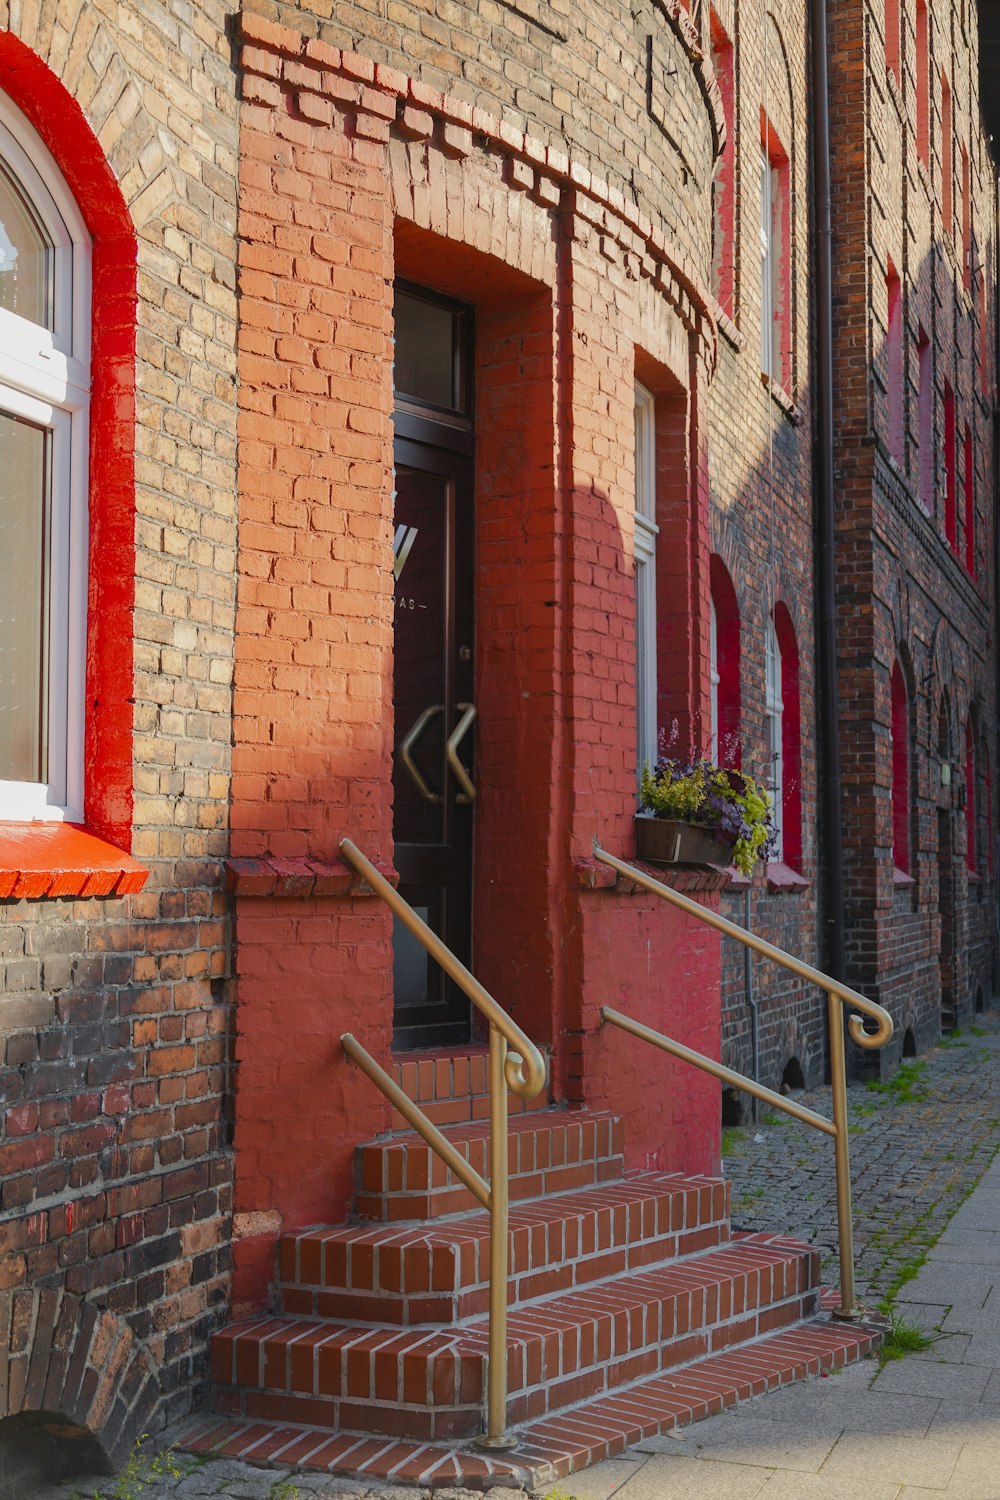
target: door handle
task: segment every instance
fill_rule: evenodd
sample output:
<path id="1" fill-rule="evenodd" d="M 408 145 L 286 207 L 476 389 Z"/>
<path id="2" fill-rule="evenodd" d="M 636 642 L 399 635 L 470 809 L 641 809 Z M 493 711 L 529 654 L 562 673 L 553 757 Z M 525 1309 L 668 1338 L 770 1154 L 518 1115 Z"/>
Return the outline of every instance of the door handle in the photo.
<path id="1" fill-rule="evenodd" d="M 442 802 L 441 794 L 433 792 L 427 784 L 421 772 L 412 757 L 412 751 L 431 721 L 435 716 L 444 712 L 444 704 L 428 706 L 419 716 L 399 746 L 399 755 L 424 801 L 437 806 Z M 449 759 L 451 761 L 450 744 L 449 740 Z"/>
<path id="2" fill-rule="evenodd" d="M 474 705 L 467 703 L 461 703 L 456 706 L 463 713 L 461 718 L 447 741 L 446 750 L 448 762 L 456 778 L 463 789 L 456 797 L 456 802 L 461 805 L 470 805 L 476 799 L 476 788 L 466 768 L 459 759 L 458 747 L 475 721 L 477 711 Z"/>

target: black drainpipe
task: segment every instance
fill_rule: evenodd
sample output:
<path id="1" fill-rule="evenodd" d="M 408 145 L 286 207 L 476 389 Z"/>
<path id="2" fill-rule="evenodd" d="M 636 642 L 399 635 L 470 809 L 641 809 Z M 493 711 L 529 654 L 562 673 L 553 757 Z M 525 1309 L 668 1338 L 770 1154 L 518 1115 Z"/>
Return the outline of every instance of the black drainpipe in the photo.
<path id="1" fill-rule="evenodd" d="M 837 660 L 836 583 L 836 531 L 834 467 L 831 188 L 826 0 L 810 0 L 812 62 L 815 288 L 816 536 L 819 604 L 818 653 L 820 742 L 823 748 L 820 791 L 822 864 L 825 876 L 825 966 L 833 977 L 843 980 L 845 971 L 844 862 L 842 831 L 842 795 Z"/>

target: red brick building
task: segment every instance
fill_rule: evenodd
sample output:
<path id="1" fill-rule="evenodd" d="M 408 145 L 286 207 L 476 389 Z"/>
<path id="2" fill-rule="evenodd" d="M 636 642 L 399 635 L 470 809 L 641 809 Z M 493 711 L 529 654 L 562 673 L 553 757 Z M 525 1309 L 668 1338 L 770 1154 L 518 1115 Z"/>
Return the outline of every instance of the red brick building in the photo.
<path id="1" fill-rule="evenodd" d="M 0 1138 L 0 1495 L 20 1493 L 43 1429 L 60 1433 L 70 1464 L 121 1458 L 135 1434 L 203 1401 L 209 1339 L 232 1317 L 250 1320 L 214 1340 L 215 1409 L 324 1431 L 379 1434 L 385 1472 L 423 1474 L 427 1444 L 474 1436 L 482 1402 L 483 1350 L 446 1340 L 431 1360 L 422 1324 L 482 1316 L 485 1282 L 478 1252 L 428 1298 L 461 1225 L 409 1259 L 360 1220 L 428 1220 L 472 1205 L 436 1168 L 339 1044 L 349 1030 L 474 1160 L 483 1154 L 487 1048 L 480 1022 L 339 854 L 346 836 L 377 864 L 547 1055 L 548 1085 L 513 1121 L 515 1196 L 576 1195 L 517 1271 L 516 1304 L 697 1252 L 721 1254 L 707 1326 L 603 1348 L 594 1315 L 574 1306 L 577 1352 L 535 1367 L 529 1326 L 512 1409 L 526 1453 L 546 1453 L 546 1415 L 662 1369 L 773 1334 L 775 1369 L 791 1368 L 780 1329 L 816 1309 L 816 1258 L 781 1241 L 731 1250 L 719 1171 L 719 1085 L 601 1023 L 607 1003 L 774 1086 L 823 1078 L 826 1032 L 819 997 L 745 965 L 707 928 L 613 875 L 593 846 L 631 857 L 638 766 L 663 741 L 761 771 L 774 787 L 781 842 L 748 894 L 719 870 L 678 872 L 682 886 L 811 961 L 832 965 L 829 931 L 847 932 L 844 977 L 889 1005 L 915 1048 L 992 996 L 994 673 L 993 400 L 996 182 L 979 117 L 974 18 L 899 15 L 896 54 L 871 8 L 831 7 L 835 217 L 837 546 L 824 552 L 817 523 L 810 36 L 804 7 L 478 3 L 359 12 L 296 4 L 99 9 L 0 4 L 0 317 L 0 425 L 13 539 L 3 573 L 18 629 L 0 664 L 3 1134 Z M 817 684 L 823 566 L 837 584 L 839 732 Z M 341 1367 L 292 1354 L 314 1323 L 362 1314 L 377 1330 L 362 1350 L 323 1324 Z M 843 768 L 843 884 L 829 862 L 831 744 Z M 816 1359 L 848 1358 L 864 1341 L 814 1332 Z"/>

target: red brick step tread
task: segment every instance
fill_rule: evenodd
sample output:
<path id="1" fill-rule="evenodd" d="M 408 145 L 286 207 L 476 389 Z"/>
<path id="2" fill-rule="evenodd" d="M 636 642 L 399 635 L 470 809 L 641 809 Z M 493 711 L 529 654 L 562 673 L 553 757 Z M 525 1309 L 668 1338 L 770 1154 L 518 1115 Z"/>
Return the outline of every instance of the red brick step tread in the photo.
<path id="1" fill-rule="evenodd" d="M 243 1460 L 264 1466 L 294 1467 L 336 1475 L 440 1487 L 465 1483 L 480 1486 L 488 1479 L 531 1486 L 548 1484 L 674 1427 L 683 1426 L 768 1390 L 854 1362 L 875 1350 L 882 1336 L 875 1329 L 823 1320 L 812 1321 L 733 1350 L 711 1355 L 683 1369 L 658 1376 L 518 1430 L 519 1449 L 507 1456 L 489 1456 L 451 1445 L 356 1437 L 306 1425 L 210 1418 L 198 1423 L 178 1445 L 185 1451 Z"/>
<path id="2" fill-rule="evenodd" d="M 537 1111 L 509 1119 L 509 1190 L 512 1201 L 572 1191 L 623 1177 L 623 1129 L 620 1119 L 610 1112 L 563 1108 Z M 359 1218 L 393 1222 L 422 1219 L 473 1210 L 477 1205 L 469 1190 L 457 1182 L 439 1156 L 418 1135 L 408 1132 L 358 1146 L 355 1206 Z M 489 1175 L 489 1122 L 474 1121 L 446 1127 L 442 1133 L 485 1178 Z"/>
<path id="3" fill-rule="evenodd" d="M 508 1319 L 509 1418 L 514 1424 L 571 1405 L 796 1322 L 816 1311 L 819 1258 L 816 1251 L 781 1236 L 748 1235 L 736 1246 L 624 1276 L 513 1310 Z M 488 1336 L 487 1319 L 447 1329 L 347 1326 L 305 1319 L 266 1319 L 225 1329 L 212 1342 L 212 1371 L 219 1408 L 233 1415 L 328 1425 L 331 1429 L 431 1439 L 471 1436 L 480 1428 Z"/>
<path id="4" fill-rule="evenodd" d="M 403 1227 L 381 1224 L 310 1230 L 282 1237 L 280 1251 L 282 1309 L 285 1314 L 412 1325 L 425 1322 L 445 1323 L 484 1313 L 488 1306 L 489 1214 L 479 1210 L 462 1218 Z M 631 1174 L 619 1182 L 513 1206 L 510 1221 L 510 1303 L 516 1303 L 717 1247 L 728 1240 L 728 1185 L 721 1179 L 650 1172 Z"/>

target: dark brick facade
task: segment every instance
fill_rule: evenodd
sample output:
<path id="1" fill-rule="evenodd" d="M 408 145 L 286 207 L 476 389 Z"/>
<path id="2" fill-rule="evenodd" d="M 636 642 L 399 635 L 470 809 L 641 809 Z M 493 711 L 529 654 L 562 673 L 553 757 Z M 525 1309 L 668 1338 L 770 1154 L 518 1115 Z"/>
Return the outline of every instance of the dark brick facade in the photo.
<path id="1" fill-rule="evenodd" d="M 122 527 L 135 558 L 124 604 L 94 542 L 91 670 L 126 719 L 126 790 L 105 819 L 149 878 L 120 897 L 20 898 L 13 877 L 0 907 L 0 1350 L 0 1497 L 24 1483 L 23 1452 L 53 1421 L 76 1427 L 80 1463 L 120 1460 L 134 1436 L 203 1400 L 208 1335 L 235 1304 L 260 1309 L 273 1294 L 276 1235 L 349 1212 L 355 1144 L 390 1125 L 389 1109 L 336 1048 L 346 1026 L 387 1056 L 392 1002 L 390 919 L 338 860 L 337 839 L 349 832 L 391 867 L 392 515 L 391 285 L 397 275 L 476 305 L 479 410 L 477 675 L 480 706 L 476 940 L 483 978 L 552 1056 L 552 1099 L 623 1113 L 631 1166 L 715 1170 L 719 1096 L 698 1074 L 645 1058 L 599 1019 L 608 1001 L 749 1072 L 753 1050 L 744 958 L 594 864 L 594 838 L 628 858 L 635 797 L 634 379 L 656 396 L 660 727 L 683 747 L 709 748 L 711 596 L 728 578 L 740 642 L 725 753 L 768 775 L 765 631 L 778 618 L 797 730 L 785 859 L 752 882 L 753 930 L 822 965 L 825 873 L 818 835 L 824 732 L 817 715 L 808 44 L 805 6 L 537 0 L 356 7 L 247 1 L 242 17 L 209 0 L 179 18 L 168 4 L 0 4 L 0 85 L 43 135 L 101 241 L 100 193 L 117 194 L 135 244 L 118 274 L 112 342 L 134 378 L 109 387 L 135 431 Z M 993 787 L 997 773 L 992 448 L 995 178 L 979 125 L 974 44 L 957 11 L 932 17 L 928 167 L 918 152 L 914 16 L 888 73 L 879 15 L 861 0 L 833 0 L 839 625 L 849 981 L 893 1010 L 899 1030 L 884 1067 L 991 1001 L 996 973 Z M 773 1087 L 824 1076 L 824 1000 L 755 962 L 760 1076 Z M 910 869 L 894 873 L 891 671 L 898 661 L 910 690 Z M 760 148 L 774 173 L 776 360 L 761 378 Z M 919 331 L 930 338 L 935 390 L 921 444 Z M 742 922 L 746 892 L 709 876 L 700 895 Z M 949 78 L 951 206 L 943 226 L 942 67 Z M 900 277 L 903 341 L 889 360 L 889 262 Z M 94 777 L 110 743 L 96 692 Z"/>

